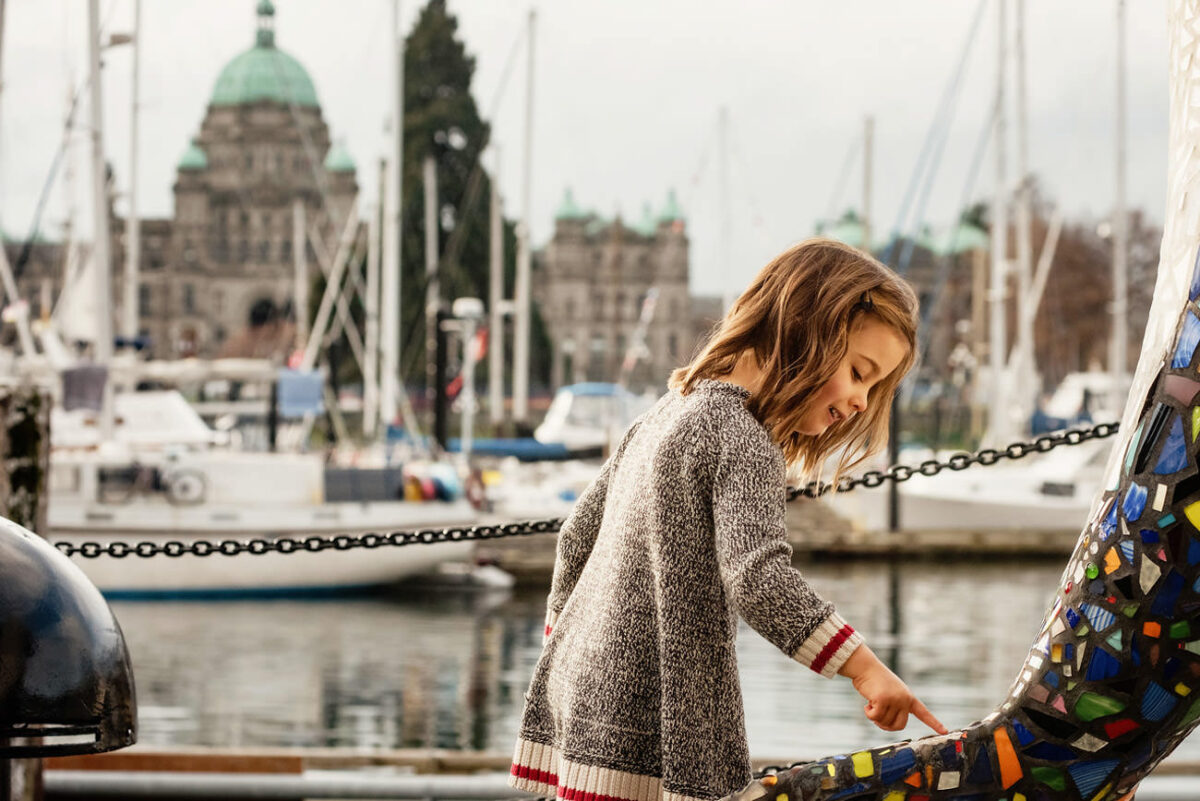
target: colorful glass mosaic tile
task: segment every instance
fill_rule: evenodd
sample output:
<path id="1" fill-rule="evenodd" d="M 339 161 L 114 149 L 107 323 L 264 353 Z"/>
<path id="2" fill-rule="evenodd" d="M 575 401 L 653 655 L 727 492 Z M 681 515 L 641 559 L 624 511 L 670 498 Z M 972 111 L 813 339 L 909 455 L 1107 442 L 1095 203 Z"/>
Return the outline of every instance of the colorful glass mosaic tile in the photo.
<path id="1" fill-rule="evenodd" d="M 1083 530 L 1055 601 L 1008 696 L 987 718 L 960 731 L 843 757 L 837 773 L 812 773 L 803 765 L 779 774 L 777 791 L 793 801 L 935 801 L 942 798 L 973 801 L 1129 801 L 1139 781 L 1200 723 L 1200 624 L 1200 383 L 1195 365 L 1200 330 L 1200 256 L 1198 252 L 1190 300 L 1180 314 L 1173 343 L 1164 356 L 1158 378 L 1125 450 L 1118 481 L 1096 504 L 1097 513 Z M 757 781 L 733 799 L 758 801 L 767 791 Z"/>

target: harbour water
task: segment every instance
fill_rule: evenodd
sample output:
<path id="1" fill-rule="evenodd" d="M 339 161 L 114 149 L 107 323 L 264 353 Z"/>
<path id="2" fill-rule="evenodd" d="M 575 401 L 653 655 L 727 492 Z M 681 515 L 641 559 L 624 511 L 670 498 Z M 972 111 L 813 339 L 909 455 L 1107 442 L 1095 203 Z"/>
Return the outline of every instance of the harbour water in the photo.
<path id="1" fill-rule="evenodd" d="M 422 748 L 509 750 L 517 728 L 523 695 L 540 649 L 544 598 L 543 592 L 493 593 L 423 590 L 372 598 L 319 601 L 149 603 L 113 602 L 132 654 L 139 698 L 141 743 L 160 746 Z M 803 571 L 948 726 L 963 726 L 987 714 L 1005 695 L 1037 631 L 1063 565 L 1057 560 L 978 564 L 926 562 L 838 562 L 809 564 Z M 861 700 L 846 680 L 825 681 L 788 659 L 745 626 L 739 635 L 739 656 L 752 755 L 794 761 L 886 742 L 894 736 L 875 729 L 861 714 Z M 1181 745 L 1172 759 L 1200 761 L 1200 739 Z M 897 739 L 928 733 L 915 721 Z"/>

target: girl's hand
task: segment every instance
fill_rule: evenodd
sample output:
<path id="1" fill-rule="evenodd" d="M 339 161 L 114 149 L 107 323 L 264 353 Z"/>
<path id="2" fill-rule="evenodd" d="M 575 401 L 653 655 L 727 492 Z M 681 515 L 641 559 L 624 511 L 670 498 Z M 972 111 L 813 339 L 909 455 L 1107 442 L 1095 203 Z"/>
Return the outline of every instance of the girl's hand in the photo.
<path id="1" fill-rule="evenodd" d="M 882 663 L 866 645 L 861 645 L 850 657 L 838 673 L 851 678 L 854 687 L 867 702 L 864 708 L 865 716 L 884 731 L 898 731 L 905 728 L 911 713 L 939 734 L 946 734 L 947 730 L 912 693 L 904 682 Z"/>

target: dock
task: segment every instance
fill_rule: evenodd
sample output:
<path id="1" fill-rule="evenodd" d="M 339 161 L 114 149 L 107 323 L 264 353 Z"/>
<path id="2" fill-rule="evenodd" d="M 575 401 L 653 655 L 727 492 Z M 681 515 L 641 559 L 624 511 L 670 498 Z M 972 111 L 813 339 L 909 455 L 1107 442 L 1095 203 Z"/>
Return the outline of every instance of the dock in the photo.
<path id="1" fill-rule="evenodd" d="M 801 500 L 788 504 L 787 519 L 789 538 L 797 562 L 818 559 L 901 559 L 968 560 L 987 558 L 1065 559 L 1072 551 L 1079 536 L 1078 529 L 1023 530 L 904 530 L 896 532 L 873 532 L 858 530 L 818 501 Z M 519 585 L 545 586 L 552 576 L 557 535 L 536 535 L 481 542 L 476 549 L 477 558 L 492 562 L 515 577 Z"/>

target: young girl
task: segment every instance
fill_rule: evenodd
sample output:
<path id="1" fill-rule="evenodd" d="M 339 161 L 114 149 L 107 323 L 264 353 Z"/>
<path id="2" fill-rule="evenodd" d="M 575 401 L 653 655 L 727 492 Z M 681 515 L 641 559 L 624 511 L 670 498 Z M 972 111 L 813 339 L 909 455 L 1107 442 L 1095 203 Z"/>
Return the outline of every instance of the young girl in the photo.
<path id="1" fill-rule="evenodd" d="M 853 467 L 886 443 L 891 396 L 914 361 L 918 304 L 911 288 L 884 266 L 855 249 L 827 239 L 812 239 L 793 247 L 767 265 L 735 303 L 697 359 L 671 376 L 671 391 L 633 424 L 562 526 L 547 612 L 545 645 L 528 692 L 510 780 L 514 787 L 573 801 L 706 801 L 734 792 L 751 779 L 735 653 L 736 615 L 791 657 L 823 676 L 846 675 L 864 698 L 866 716 L 884 731 L 901 730 L 911 713 L 941 734 L 946 731 L 898 677 L 879 661 L 862 639 L 793 569 L 785 525 L 786 469 L 790 464 L 811 478 L 828 456 L 845 447 L 834 476 Z"/>

